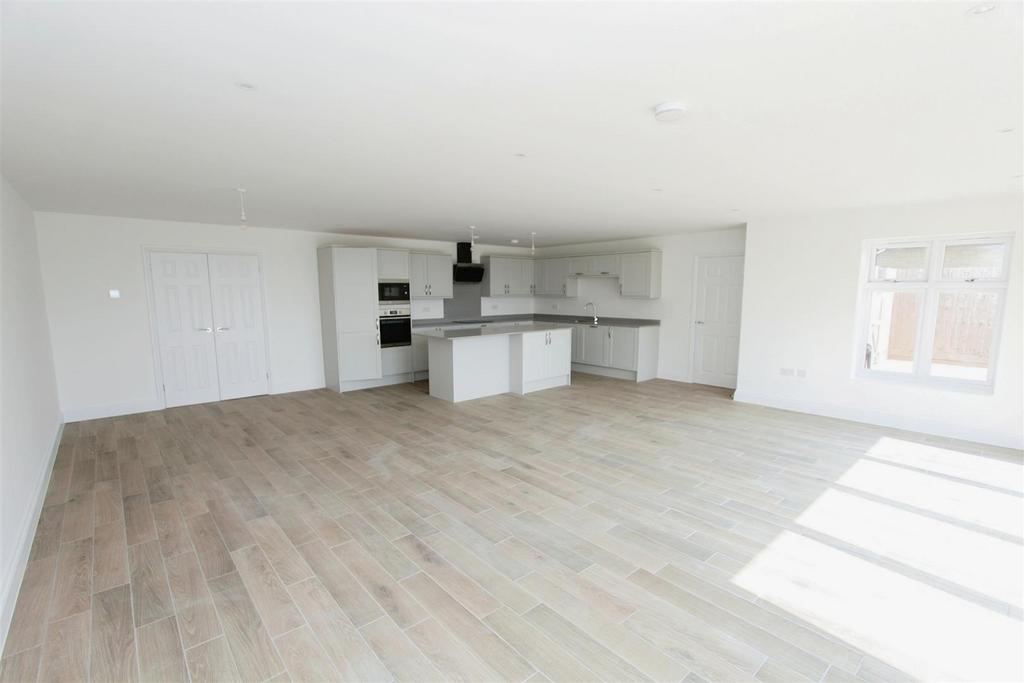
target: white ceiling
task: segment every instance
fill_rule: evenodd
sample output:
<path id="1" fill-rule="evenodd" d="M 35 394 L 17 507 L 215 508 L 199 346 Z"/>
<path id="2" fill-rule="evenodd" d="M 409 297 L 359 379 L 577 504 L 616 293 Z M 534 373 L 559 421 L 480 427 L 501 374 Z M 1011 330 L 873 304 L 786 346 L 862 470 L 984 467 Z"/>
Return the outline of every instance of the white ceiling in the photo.
<path id="1" fill-rule="evenodd" d="M 1022 5 L 1014 1 L 978 17 L 963 3 L 738 3 L 109 3 L 3 2 L 3 172 L 36 209 L 223 223 L 238 221 L 236 187 L 246 187 L 249 224 L 440 239 L 463 238 L 470 223 L 491 243 L 537 232 L 540 245 L 725 227 L 761 213 L 924 201 L 1019 192 L 1022 167 Z M 687 118 L 671 125 L 654 122 L 650 107 L 673 98 L 690 106 Z"/>

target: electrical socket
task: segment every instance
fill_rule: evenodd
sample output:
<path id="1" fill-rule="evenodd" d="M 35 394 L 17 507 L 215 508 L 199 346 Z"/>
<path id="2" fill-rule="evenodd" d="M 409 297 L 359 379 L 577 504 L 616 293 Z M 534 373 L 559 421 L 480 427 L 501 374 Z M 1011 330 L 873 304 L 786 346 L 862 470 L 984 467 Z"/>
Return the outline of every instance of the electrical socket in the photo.
<path id="1" fill-rule="evenodd" d="M 804 369 L 796 369 L 796 377 L 801 378 L 806 378 L 806 370 Z"/>
<path id="2" fill-rule="evenodd" d="M 780 375 L 785 376 L 793 376 L 794 374 L 794 369 L 790 368 L 780 368 Z"/>

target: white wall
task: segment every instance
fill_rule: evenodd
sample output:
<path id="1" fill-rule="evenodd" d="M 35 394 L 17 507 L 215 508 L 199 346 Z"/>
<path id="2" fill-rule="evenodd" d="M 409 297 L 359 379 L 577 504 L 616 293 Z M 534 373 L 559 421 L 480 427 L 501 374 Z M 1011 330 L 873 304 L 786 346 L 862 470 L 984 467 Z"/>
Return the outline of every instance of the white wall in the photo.
<path id="1" fill-rule="evenodd" d="M 555 299 L 540 297 L 535 299 L 535 312 L 585 316 L 584 306 L 587 301 L 596 303 L 600 316 L 657 319 L 661 321 L 658 377 L 687 382 L 691 381 L 691 340 L 695 257 L 699 255 L 743 254 L 745 229 L 740 228 L 615 241 L 538 249 L 537 258 L 544 257 L 652 249 L 661 250 L 663 257 L 662 293 L 660 299 L 648 300 L 625 298 L 618 295 L 618 279 L 584 278 L 578 282 L 578 297 L 574 299 Z"/>
<path id="2" fill-rule="evenodd" d="M 63 421 L 59 408 L 33 215 L 30 208 L 4 179 L 0 178 L 2 197 L 0 217 L 0 361 L 0 573 L 0 651 L 6 636 L 38 517 Z"/>
<path id="3" fill-rule="evenodd" d="M 450 253 L 455 259 L 455 242 L 393 239 L 288 230 L 148 220 L 37 212 L 36 218 L 61 408 L 69 421 L 158 409 L 163 406 L 157 386 L 147 298 L 143 248 L 257 252 L 262 258 L 268 320 L 271 391 L 277 393 L 324 387 L 317 280 L 316 248 L 326 244 L 386 246 Z M 475 256 L 491 253 L 526 254 L 524 248 L 477 246 Z M 419 315 L 435 315 L 442 306 L 435 302 L 433 311 L 423 311 L 432 304 L 417 305 Z M 113 300 L 107 296 L 110 288 L 121 290 L 121 299 Z"/>
<path id="4" fill-rule="evenodd" d="M 750 221 L 748 225 L 738 390 L 736 396 L 739 400 L 1019 448 L 1024 444 L 1022 385 L 1022 273 L 1024 269 L 1021 200 L 1017 197 L 882 209 L 840 211 Z M 1016 233 L 1009 289 L 993 394 L 980 395 L 854 377 L 855 331 L 862 244 L 865 239 L 1011 231 Z M 806 369 L 806 379 L 780 376 L 780 367 Z"/>

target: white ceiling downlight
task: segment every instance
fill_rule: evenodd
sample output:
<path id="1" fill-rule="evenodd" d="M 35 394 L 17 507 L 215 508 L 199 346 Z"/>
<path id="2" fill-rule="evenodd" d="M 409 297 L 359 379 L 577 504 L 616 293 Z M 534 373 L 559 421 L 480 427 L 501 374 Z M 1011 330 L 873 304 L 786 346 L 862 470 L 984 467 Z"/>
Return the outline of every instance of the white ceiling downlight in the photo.
<path id="1" fill-rule="evenodd" d="M 653 110 L 655 119 L 660 122 L 668 122 L 677 121 L 683 118 L 687 111 L 687 107 L 683 103 L 675 101 L 666 101 L 655 106 Z"/>
<path id="2" fill-rule="evenodd" d="M 969 14 L 977 16 L 986 14 L 993 11 L 998 7 L 993 3 L 983 3 L 971 7 L 968 11 Z"/>

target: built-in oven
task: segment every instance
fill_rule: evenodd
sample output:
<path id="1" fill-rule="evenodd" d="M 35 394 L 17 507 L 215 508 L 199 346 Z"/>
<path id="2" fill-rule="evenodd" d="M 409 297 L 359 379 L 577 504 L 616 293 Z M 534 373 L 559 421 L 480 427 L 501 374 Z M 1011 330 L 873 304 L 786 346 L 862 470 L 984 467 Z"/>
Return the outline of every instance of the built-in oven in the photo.
<path id="1" fill-rule="evenodd" d="M 411 345 L 411 306 L 407 304 L 381 304 L 379 310 L 379 324 L 381 348 L 407 346 Z"/>
<path id="2" fill-rule="evenodd" d="M 378 299 L 379 303 L 404 302 L 409 302 L 410 298 L 409 281 L 388 281 L 378 283 Z"/>

